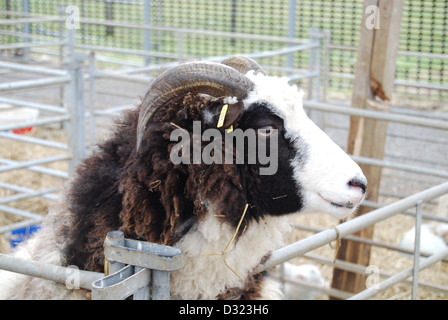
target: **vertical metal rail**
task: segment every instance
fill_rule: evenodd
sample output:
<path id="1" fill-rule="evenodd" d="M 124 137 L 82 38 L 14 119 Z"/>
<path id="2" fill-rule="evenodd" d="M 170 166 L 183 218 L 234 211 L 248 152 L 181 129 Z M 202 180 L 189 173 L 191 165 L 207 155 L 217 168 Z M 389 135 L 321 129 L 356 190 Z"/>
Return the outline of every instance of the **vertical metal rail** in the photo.
<path id="1" fill-rule="evenodd" d="M 152 0 L 144 0 L 144 4 L 143 17 L 144 25 L 149 26 L 150 26 L 151 22 L 151 5 Z M 144 37 L 143 40 L 143 48 L 146 52 L 150 52 L 151 50 L 151 30 L 147 29 L 146 28 L 143 32 Z M 150 64 L 151 60 L 150 56 L 145 56 L 144 59 L 144 64 L 145 66 Z"/>
<path id="2" fill-rule="evenodd" d="M 68 48 L 69 46 L 70 59 L 67 70 L 71 80 L 67 88 L 67 104 L 70 116 L 70 121 L 68 131 L 69 140 L 68 144 L 71 157 L 69 161 L 69 175 L 71 176 L 75 173 L 75 168 L 86 155 L 85 140 L 85 115 L 84 92 L 84 84 L 83 69 L 84 57 L 77 55 L 75 51 L 75 29 L 73 28 L 67 30 L 69 41 Z"/>
<path id="3" fill-rule="evenodd" d="M 88 70 L 89 74 L 89 103 L 88 101 L 89 107 L 89 111 L 90 129 L 89 127 L 90 135 L 90 141 L 89 150 L 93 150 L 92 149 L 96 141 L 96 119 L 95 115 L 96 105 L 96 69 L 95 56 L 95 52 L 92 51 L 89 56 L 89 66 Z"/>
<path id="4" fill-rule="evenodd" d="M 288 13 L 289 11 L 288 22 L 288 37 L 292 39 L 296 38 L 295 37 L 296 13 L 296 0 L 289 0 L 289 8 Z M 287 68 L 291 70 L 294 66 L 294 53 L 289 53 L 287 56 Z"/>
<path id="5" fill-rule="evenodd" d="M 412 300 L 415 300 L 417 296 L 418 288 L 419 269 L 420 255 L 421 233 L 422 211 L 422 202 L 423 201 L 419 200 L 416 206 L 415 227 L 414 247 L 413 266 L 412 294 L 411 296 Z"/>

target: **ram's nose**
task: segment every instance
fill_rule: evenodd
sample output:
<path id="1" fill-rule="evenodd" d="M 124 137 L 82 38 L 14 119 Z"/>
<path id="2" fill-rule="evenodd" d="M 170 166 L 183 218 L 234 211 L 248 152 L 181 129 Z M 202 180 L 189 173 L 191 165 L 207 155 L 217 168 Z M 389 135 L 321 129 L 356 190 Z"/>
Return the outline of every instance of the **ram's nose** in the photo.
<path id="1" fill-rule="evenodd" d="M 352 189 L 359 189 L 363 195 L 364 194 L 365 194 L 367 186 L 367 180 L 365 176 L 360 174 L 357 174 L 356 176 L 351 179 L 348 183 L 348 186 Z"/>

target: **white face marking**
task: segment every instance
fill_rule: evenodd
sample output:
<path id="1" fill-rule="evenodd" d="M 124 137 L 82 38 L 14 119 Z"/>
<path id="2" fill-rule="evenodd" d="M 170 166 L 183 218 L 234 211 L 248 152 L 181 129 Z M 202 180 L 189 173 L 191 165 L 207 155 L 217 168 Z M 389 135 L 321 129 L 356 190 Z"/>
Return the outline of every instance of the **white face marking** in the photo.
<path id="1" fill-rule="evenodd" d="M 286 137 L 292 141 L 297 152 L 297 156 L 291 163 L 294 173 L 294 178 L 304 199 L 304 205 L 303 212 L 324 212 L 340 219 L 347 217 L 354 212 L 358 204 L 362 201 L 364 194 L 360 188 L 350 187 L 349 182 L 356 177 L 365 178 L 359 166 L 319 128 L 308 118 L 303 108 L 302 101 L 303 92 L 298 90 L 296 86 L 289 85 L 286 78 L 271 77 L 255 74 L 251 71 L 245 75 L 255 83 L 255 89 L 250 92 L 247 98 L 243 101 L 246 108 L 255 103 L 267 103 L 271 110 L 283 119 L 286 132 Z"/>

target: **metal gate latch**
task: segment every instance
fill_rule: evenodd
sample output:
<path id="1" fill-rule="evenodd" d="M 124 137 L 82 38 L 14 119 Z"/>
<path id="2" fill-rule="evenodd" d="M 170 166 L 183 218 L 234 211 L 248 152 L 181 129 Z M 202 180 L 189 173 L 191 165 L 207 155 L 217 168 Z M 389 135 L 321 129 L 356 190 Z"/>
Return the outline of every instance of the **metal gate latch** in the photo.
<path id="1" fill-rule="evenodd" d="M 108 266 L 109 271 L 104 278 L 99 279 L 92 284 L 92 299 L 97 300 L 113 300 L 124 299 L 130 296 L 135 300 L 170 300 L 170 272 L 182 269 L 182 250 L 173 247 L 147 242 L 129 239 L 125 239 L 122 231 L 111 231 L 107 235 L 104 245 L 105 262 Z"/>

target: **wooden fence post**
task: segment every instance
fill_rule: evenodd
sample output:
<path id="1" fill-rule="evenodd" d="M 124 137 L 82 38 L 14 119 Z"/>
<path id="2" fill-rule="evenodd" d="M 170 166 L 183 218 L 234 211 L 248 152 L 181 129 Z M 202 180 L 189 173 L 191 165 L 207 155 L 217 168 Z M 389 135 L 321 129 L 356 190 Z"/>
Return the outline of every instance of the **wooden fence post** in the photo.
<path id="1" fill-rule="evenodd" d="M 403 0 L 365 0 L 364 4 L 357 60 L 351 105 L 354 108 L 361 108 L 388 111 L 390 106 L 385 102 L 391 100 L 396 67 L 396 60 L 400 31 L 403 4 Z M 385 121 L 355 117 L 351 117 L 350 123 L 347 153 L 359 156 L 379 159 L 383 158 L 385 144 L 387 132 L 387 122 Z M 342 240 L 336 255 L 337 259 L 368 266 L 370 262 L 371 245 Z M 365 289 L 366 275 L 346 271 L 334 268 L 333 272 L 332 287 L 341 290 L 356 293 Z M 366 165 L 360 165 L 368 180 L 368 186 L 365 200 L 378 201 L 381 172 L 381 167 Z M 363 238 L 372 239 L 374 230 L 374 226 L 359 231 L 355 235 Z M 367 207 L 362 206 L 358 211 L 358 216 L 370 211 Z"/>

